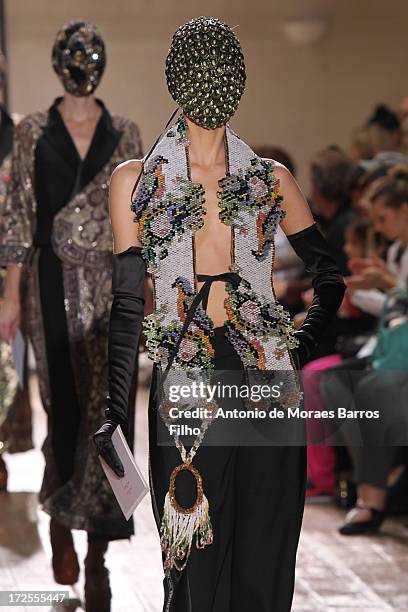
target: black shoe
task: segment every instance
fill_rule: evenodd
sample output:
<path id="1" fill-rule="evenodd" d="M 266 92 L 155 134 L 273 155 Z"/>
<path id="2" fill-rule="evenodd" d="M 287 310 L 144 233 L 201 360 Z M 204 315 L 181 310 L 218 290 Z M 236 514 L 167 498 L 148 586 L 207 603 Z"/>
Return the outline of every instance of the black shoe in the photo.
<path id="1" fill-rule="evenodd" d="M 78 559 L 74 546 L 72 534 L 69 528 L 62 525 L 53 517 L 51 517 L 50 524 L 50 538 L 52 550 L 52 564 L 55 582 L 62 585 L 73 585 L 78 581 L 80 570 Z"/>
<path id="2" fill-rule="evenodd" d="M 371 507 L 359 505 L 358 504 L 354 507 L 357 509 L 365 509 L 370 511 L 372 518 L 364 521 L 345 521 L 342 526 L 340 526 L 338 530 L 341 535 L 361 535 L 369 533 L 376 533 L 379 529 L 385 518 L 386 514 L 385 512 Z"/>

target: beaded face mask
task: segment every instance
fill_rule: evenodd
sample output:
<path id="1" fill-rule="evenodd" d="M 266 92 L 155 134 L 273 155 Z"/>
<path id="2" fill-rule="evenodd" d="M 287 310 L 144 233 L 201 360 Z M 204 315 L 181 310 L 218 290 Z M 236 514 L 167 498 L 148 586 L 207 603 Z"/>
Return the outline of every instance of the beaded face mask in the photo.
<path id="1" fill-rule="evenodd" d="M 79 97 L 91 95 L 98 86 L 104 71 L 106 63 L 106 57 L 104 41 L 97 29 L 93 24 L 85 22 L 71 22 L 60 30 L 57 35 L 52 51 L 52 65 L 67 92 Z"/>
<path id="2" fill-rule="evenodd" d="M 202 128 L 213 129 L 225 125 L 236 110 L 245 88 L 246 76 L 244 58 L 239 41 L 230 27 L 219 19 L 200 17 L 183 25 L 175 32 L 166 61 L 166 76 L 169 92 L 178 105 L 182 108 L 185 115 Z"/>

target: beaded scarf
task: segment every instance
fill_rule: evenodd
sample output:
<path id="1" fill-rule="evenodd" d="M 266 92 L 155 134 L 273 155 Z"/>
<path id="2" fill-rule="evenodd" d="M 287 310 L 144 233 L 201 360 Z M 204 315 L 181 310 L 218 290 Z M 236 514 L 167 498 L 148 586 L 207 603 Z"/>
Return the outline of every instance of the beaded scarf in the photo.
<path id="1" fill-rule="evenodd" d="M 202 185 L 191 181 L 188 159 L 188 130 L 184 117 L 180 116 L 176 123 L 168 129 L 145 163 L 132 203 L 148 271 L 152 276 L 154 291 L 154 312 L 145 318 L 144 325 L 149 357 L 164 370 L 176 344 L 180 344 L 172 362 L 173 370 L 183 376 L 203 377 L 214 369 L 214 351 L 211 340 L 214 324 L 201 305 L 197 307 L 181 341 L 180 334 L 190 306 L 196 294 L 194 234 L 204 225 L 205 210 Z M 283 215 L 278 180 L 274 173 L 274 164 L 258 157 L 227 125 L 225 137 L 227 157 L 227 176 L 219 181 L 219 219 L 230 227 L 232 239 L 230 271 L 239 274 L 239 283 L 226 282 L 227 297 L 224 305 L 227 313 L 226 336 L 237 352 L 246 371 L 278 370 L 290 380 L 288 389 L 281 399 L 282 406 L 298 406 L 300 401 L 300 391 L 293 373 L 294 368 L 289 350 L 298 345 L 289 313 L 276 301 L 272 280 L 274 253 L 274 235 Z M 186 564 L 194 534 L 199 548 L 211 543 L 213 538 L 207 498 L 203 495 L 201 476 L 191 463 L 209 423 L 203 421 L 200 435 L 188 454 L 177 436 L 175 442 L 180 452 L 183 463 L 174 470 L 165 503 L 161 534 L 165 571 L 173 568 L 182 569 Z M 175 497 L 175 479 L 180 469 L 189 469 L 197 480 L 197 501 L 191 509 L 180 508 Z"/>

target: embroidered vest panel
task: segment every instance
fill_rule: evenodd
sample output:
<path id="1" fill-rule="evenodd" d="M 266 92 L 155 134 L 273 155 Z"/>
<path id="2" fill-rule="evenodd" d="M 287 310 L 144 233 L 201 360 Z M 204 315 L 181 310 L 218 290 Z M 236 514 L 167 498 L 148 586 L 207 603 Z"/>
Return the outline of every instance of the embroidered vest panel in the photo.
<path id="1" fill-rule="evenodd" d="M 227 336 L 240 356 L 245 367 L 261 370 L 294 370 L 289 350 L 297 345 L 289 315 L 276 301 L 272 280 L 274 253 L 274 235 L 278 224 L 284 215 L 280 205 L 279 183 L 273 171 L 274 165 L 261 159 L 227 126 L 226 141 L 228 156 L 228 175 L 219 182 L 219 220 L 232 227 L 233 261 L 230 270 L 239 273 L 240 281 L 238 287 L 226 282 Z M 153 280 L 155 311 L 143 321 L 150 358 L 164 368 L 178 338 L 188 310 L 196 294 L 194 279 L 195 268 L 193 235 L 204 224 L 203 187 L 190 180 L 187 161 L 185 124 L 181 118 L 165 135 L 155 148 L 145 165 L 132 204 L 146 261 Z M 200 304 L 178 350 L 172 366 L 190 370 L 212 368 L 214 351 L 211 341 L 213 323 Z"/>

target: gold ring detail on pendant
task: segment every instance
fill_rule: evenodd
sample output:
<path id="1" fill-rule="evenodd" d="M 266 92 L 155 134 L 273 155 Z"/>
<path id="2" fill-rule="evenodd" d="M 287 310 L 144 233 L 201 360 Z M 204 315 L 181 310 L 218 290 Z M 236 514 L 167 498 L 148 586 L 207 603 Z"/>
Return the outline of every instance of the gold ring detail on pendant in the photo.
<path id="1" fill-rule="evenodd" d="M 170 478 L 170 482 L 169 493 L 170 501 L 174 509 L 178 512 L 185 515 L 192 514 L 202 502 L 203 496 L 202 478 L 198 470 L 191 464 L 184 463 L 177 466 L 172 472 Z M 182 507 L 177 501 L 175 493 L 175 483 L 177 475 L 182 471 L 188 471 L 195 477 L 197 486 L 197 496 L 193 506 L 186 508 Z"/>

